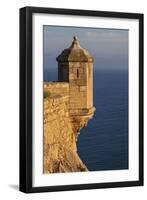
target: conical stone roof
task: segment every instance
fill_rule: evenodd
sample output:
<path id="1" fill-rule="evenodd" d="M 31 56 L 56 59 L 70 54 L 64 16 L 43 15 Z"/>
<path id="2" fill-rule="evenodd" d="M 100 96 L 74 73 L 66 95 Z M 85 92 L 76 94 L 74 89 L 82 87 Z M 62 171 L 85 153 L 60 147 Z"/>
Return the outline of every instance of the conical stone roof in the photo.
<path id="1" fill-rule="evenodd" d="M 73 41 L 70 47 L 66 49 L 64 49 L 60 55 L 56 58 L 58 62 L 93 62 L 93 58 L 91 54 L 85 49 L 81 47 L 79 42 L 76 36 L 74 36 L 73 39 Z"/>

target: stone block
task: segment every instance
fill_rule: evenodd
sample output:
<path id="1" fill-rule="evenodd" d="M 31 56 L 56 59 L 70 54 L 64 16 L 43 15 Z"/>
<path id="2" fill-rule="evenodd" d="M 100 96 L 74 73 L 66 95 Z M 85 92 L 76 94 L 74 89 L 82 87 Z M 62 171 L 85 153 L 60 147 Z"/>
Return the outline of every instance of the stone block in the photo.
<path id="1" fill-rule="evenodd" d="M 80 86 L 79 89 L 80 87 L 80 91 L 84 91 L 84 93 L 87 89 L 87 87 L 85 86 Z"/>

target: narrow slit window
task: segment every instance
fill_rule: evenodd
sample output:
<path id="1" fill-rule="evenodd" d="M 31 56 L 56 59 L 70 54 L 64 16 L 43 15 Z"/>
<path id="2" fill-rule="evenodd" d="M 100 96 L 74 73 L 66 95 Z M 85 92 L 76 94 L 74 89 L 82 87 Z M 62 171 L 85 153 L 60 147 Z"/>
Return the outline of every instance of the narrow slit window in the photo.
<path id="1" fill-rule="evenodd" d="M 77 69 L 77 78 L 79 78 L 79 69 Z"/>

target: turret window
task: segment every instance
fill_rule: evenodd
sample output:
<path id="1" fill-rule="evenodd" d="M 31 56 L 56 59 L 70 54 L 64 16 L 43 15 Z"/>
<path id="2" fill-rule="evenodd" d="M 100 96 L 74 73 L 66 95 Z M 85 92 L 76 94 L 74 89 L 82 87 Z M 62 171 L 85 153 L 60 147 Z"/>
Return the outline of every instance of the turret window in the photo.
<path id="1" fill-rule="evenodd" d="M 77 69 L 77 78 L 79 78 L 79 69 Z"/>

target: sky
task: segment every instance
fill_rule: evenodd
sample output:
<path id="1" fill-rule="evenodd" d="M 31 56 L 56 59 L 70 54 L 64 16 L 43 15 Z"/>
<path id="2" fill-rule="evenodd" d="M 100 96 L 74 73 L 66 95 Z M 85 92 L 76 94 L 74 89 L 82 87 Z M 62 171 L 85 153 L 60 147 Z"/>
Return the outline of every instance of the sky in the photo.
<path id="1" fill-rule="evenodd" d="M 81 47 L 87 49 L 94 58 L 94 70 L 100 69 L 109 70 L 120 70 L 128 68 L 128 30 L 118 29 L 109 29 L 93 28 L 71 27 L 54 26 L 44 25 L 43 28 L 43 38 L 44 44 L 43 48 L 44 60 L 44 70 L 48 70 L 50 69 L 57 68 L 57 63 L 56 58 L 62 51 L 70 46 L 72 42 L 74 34 L 78 37 Z"/>

